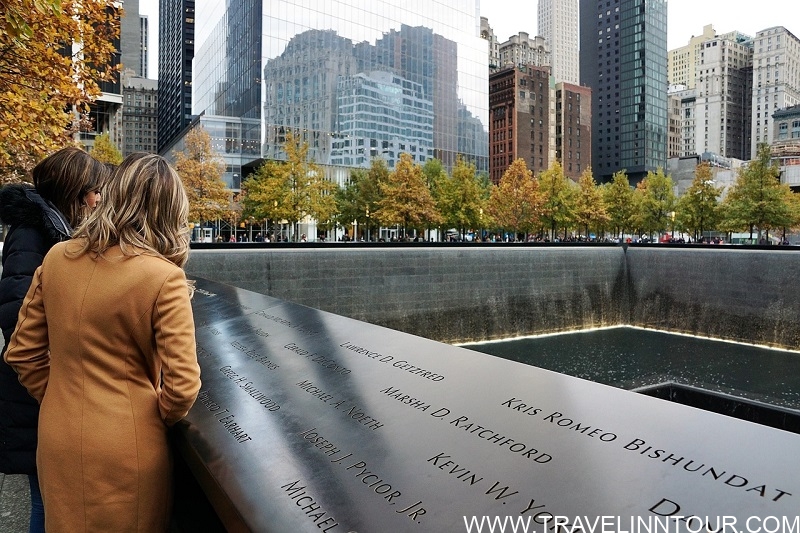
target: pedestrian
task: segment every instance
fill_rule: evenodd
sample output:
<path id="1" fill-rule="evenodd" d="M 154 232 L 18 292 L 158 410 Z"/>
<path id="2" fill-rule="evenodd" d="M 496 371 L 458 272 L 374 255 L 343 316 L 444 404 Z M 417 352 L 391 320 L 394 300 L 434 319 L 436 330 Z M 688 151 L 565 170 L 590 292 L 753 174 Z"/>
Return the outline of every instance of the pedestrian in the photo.
<path id="1" fill-rule="evenodd" d="M 37 462 L 48 533 L 83 531 L 167 531 L 171 503 L 171 459 L 166 430 L 186 415 L 196 398 L 200 383 L 190 299 L 192 290 L 183 270 L 189 251 L 188 201 L 179 176 L 162 156 L 136 152 L 123 160 L 104 188 L 103 202 L 74 233 L 74 239 L 54 245 L 34 276 L 22 306 L 19 323 L 10 340 L 4 359 L 17 371 L 20 381 L 41 405 Z"/>
<path id="2" fill-rule="evenodd" d="M 2 252 L 2 275 L 0 279 L 0 324 L 5 342 L 4 353 L 16 325 L 19 311 L 35 271 L 50 248 L 56 243 L 69 239 L 72 229 L 92 211 L 100 197 L 100 187 L 109 173 L 108 168 L 78 147 L 67 147 L 40 161 L 32 171 L 33 184 L 21 183 L 7 185 L 0 190 L 0 219 L 9 226 Z M 44 514 L 36 469 L 36 452 L 39 405 L 19 382 L 15 371 L 4 362 L 0 361 L 0 461 L 0 472 L 7 474 L 27 474 L 29 478 L 31 501 L 30 532 L 44 532 Z"/>

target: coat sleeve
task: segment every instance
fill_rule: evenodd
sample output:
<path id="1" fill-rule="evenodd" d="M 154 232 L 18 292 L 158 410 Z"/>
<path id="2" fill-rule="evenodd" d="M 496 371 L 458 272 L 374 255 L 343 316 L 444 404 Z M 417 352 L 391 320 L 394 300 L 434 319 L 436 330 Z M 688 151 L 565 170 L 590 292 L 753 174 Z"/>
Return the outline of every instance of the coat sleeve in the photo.
<path id="1" fill-rule="evenodd" d="M 156 352 L 162 367 L 162 385 L 159 394 L 159 411 L 166 425 L 171 426 L 184 417 L 192 406 L 200 389 L 200 368 L 197 361 L 194 322 L 187 283 L 184 272 L 178 268 L 167 278 L 158 295 L 153 316 Z"/>
<path id="2" fill-rule="evenodd" d="M 19 313 L 17 324 L 4 356 L 5 361 L 17 372 L 20 382 L 37 401 L 41 403 L 48 383 L 50 366 L 50 359 L 47 321 L 42 296 L 42 266 L 35 270 L 32 282 L 26 295 Z"/>
<path id="3" fill-rule="evenodd" d="M 0 325 L 7 345 L 16 326 L 20 308 L 30 286 L 35 271 L 42 263 L 43 259 L 49 248 L 48 244 L 40 232 L 30 227 L 17 227 L 10 232 L 3 246 L 3 259 L 2 276 L 0 280 Z"/>

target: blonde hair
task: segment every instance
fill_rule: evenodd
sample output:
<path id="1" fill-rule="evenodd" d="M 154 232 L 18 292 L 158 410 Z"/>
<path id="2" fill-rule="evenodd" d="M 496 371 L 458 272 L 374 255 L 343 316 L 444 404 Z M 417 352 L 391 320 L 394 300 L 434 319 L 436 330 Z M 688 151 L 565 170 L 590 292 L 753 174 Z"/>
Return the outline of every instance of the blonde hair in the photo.
<path id="1" fill-rule="evenodd" d="M 50 202 L 66 217 L 72 228 L 76 227 L 92 211 L 83 201 L 84 196 L 89 192 L 100 190 L 110 173 L 108 167 L 78 147 L 66 147 L 52 154 L 41 161 L 33 168 L 32 175 L 34 186 L 42 197 Z"/>
<path id="2" fill-rule="evenodd" d="M 124 255 L 138 255 L 146 253 L 162 257 L 181 267 L 187 262 L 189 249 L 188 199 L 180 177 L 162 156 L 144 153 L 135 153 L 128 156 L 113 172 L 103 189 L 103 200 L 92 214 L 74 232 L 73 237 L 83 241 L 73 255 L 80 255 L 88 252 L 101 254 L 118 243 Z"/>

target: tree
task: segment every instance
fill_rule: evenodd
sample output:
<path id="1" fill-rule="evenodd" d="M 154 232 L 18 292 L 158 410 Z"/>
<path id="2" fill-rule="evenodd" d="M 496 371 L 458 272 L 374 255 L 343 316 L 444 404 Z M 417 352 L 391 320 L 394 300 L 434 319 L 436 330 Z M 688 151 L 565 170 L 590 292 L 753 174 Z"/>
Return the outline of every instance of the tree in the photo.
<path id="1" fill-rule="evenodd" d="M 281 162 L 270 160 L 261 164 L 245 181 L 242 185 L 243 194 L 241 202 L 242 206 L 242 217 L 251 217 L 258 220 L 272 220 L 276 225 L 279 220 L 292 218 L 293 214 L 289 200 L 291 192 L 287 173 L 288 167 Z"/>
<path id="2" fill-rule="evenodd" d="M 649 171 L 646 177 L 638 183 L 636 191 L 639 195 L 639 210 L 638 215 L 641 228 L 651 236 L 655 233 L 663 232 L 670 226 L 675 206 L 675 198 L 672 179 L 664 174 L 663 168 L 659 168 L 656 172 Z"/>
<path id="3" fill-rule="evenodd" d="M 573 182 L 565 176 L 562 166 L 558 161 L 554 161 L 548 169 L 539 174 L 538 178 L 539 186 L 539 191 L 543 198 L 541 221 L 549 228 L 550 239 L 555 240 L 558 228 L 565 228 L 575 220 L 575 191 Z"/>
<path id="4" fill-rule="evenodd" d="M 520 158 L 514 161 L 504 173 L 498 185 L 492 187 L 488 204 L 488 212 L 498 227 L 508 230 L 525 232 L 527 234 L 536 230 L 539 226 L 543 203 L 543 199 L 539 191 L 538 183 L 534 178 L 532 173 L 527 167 L 524 160 Z"/>
<path id="5" fill-rule="evenodd" d="M 289 130 L 283 148 L 286 161 L 268 161 L 260 166 L 251 178 L 246 181 L 243 205 L 246 213 L 266 219 L 285 219 L 292 224 L 292 240 L 298 240 L 297 224 L 308 218 L 314 219 L 320 227 L 325 228 L 335 223 L 336 203 L 336 185 L 325 177 L 320 167 L 310 160 L 308 154 L 309 148 L 307 143 L 300 140 Z"/>
<path id="6" fill-rule="evenodd" d="M 575 222 L 585 230 L 585 235 L 588 240 L 591 228 L 595 228 L 598 231 L 606 225 L 610 219 L 606 209 L 602 191 L 594 180 L 591 168 L 587 167 L 582 173 L 578 183 L 578 191 L 575 203 Z"/>
<path id="7" fill-rule="evenodd" d="M 95 138 L 94 144 L 89 152 L 94 158 L 101 162 L 115 166 L 120 164 L 123 160 L 122 154 L 118 148 L 113 142 L 106 131 Z"/>
<path id="8" fill-rule="evenodd" d="M 784 227 L 791 224 L 792 214 L 787 198 L 787 186 L 779 182 L 778 177 L 780 173 L 777 164 L 770 161 L 770 150 L 767 144 L 763 143 L 759 145 L 757 158 L 744 167 L 740 168 L 736 181 L 723 202 L 723 218 L 722 227 L 730 231 L 750 230 L 751 240 L 754 229 L 758 231 L 759 242 L 763 231 L 767 231 L 767 236 L 770 229 Z"/>
<path id="9" fill-rule="evenodd" d="M 478 228 L 483 224 L 481 220 L 485 202 L 484 193 L 474 164 L 468 162 L 459 156 L 450 178 L 445 176 L 440 180 L 437 190 L 437 207 L 442 215 L 445 228 L 457 228 L 463 237 L 467 228 Z"/>
<path id="10" fill-rule="evenodd" d="M 706 230 L 715 229 L 720 218 L 719 197 L 722 191 L 722 187 L 716 187 L 711 172 L 711 168 L 708 162 L 703 162 L 696 167 L 695 176 L 691 185 L 678 200 L 676 206 L 676 224 L 682 228 L 692 233 L 696 242 Z"/>
<path id="11" fill-rule="evenodd" d="M 122 10 L 114 7 L 116 3 L 100 0 L 0 0 L 0 118 L 4 126 L 0 129 L 0 172 L 5 179 L 19 179 L 43 156 L 74 142 L 72 136 L 82 127 L 88 127 L 88 105 L 101 95 L 99 82 L 112 80 L 119 68 L 113 66 L 114 42 L 118 35 Z"/>
<path id="12" fill-rule="evenodd" d="M 637 211 L 636 203 L 637 199 L 631 187 L 625 170 L 621 170 L 613 174 L 612 181 L 603 186 L 603 196 L 605 205 L 608 213 L 610 226 L 614 229 L 615 235 L 622 235 L 633 228 L 634 222 L 634 217 Z"/>
<path id="13" fill-rule="evenodd" d="M 198 126 L 189 131 L 185 138 L 185 150 L 180 152 L 172 152 L 175 159 L 175 168 L 181 178 L 187 193 L 190 208 L 189 215 L 190 221 L 196 221 L 200 222 L 221 219 L 227 219 L 232 215 L 231 203 L 232 191 L 228 189 L 222 177 L 226 167 L 224 161 L 212 150 L 210 134 L 202 127 Z"/>
<path id="14" fill-rule="evenodd" d="M 338 188 L 335 194 L 337 210 L 334 221 L 345 227 L 354 221 L 363 227 L 368 235 L 380 195 L 379 184 L 389 173 L 384 160 L 379 158 L 374 158 L 369 169 L 352 169 L 348 182 L 344 187 Z"/>
<path id="15" fill-rule="evenodd" d="M 384 226 L 399 225 L 404 229 L 404 234 L 409 228 L 420 230 L 431 225 L 439 224 L 442 219 L 436 207 L 430 192 L 425 183 L 421 167 L 415 163 L 409 154 L 402 153 L 394 171 L 390 172 L 386 180 L 379 183 L 381 195 L 375 215 Z"/>
<path id="16" fill-rule="evenodd" d="M 287 218 L 295 228 L 303 220 L 309 217 L 324 226 L 333 222 L 336 205 L 334 194 L 337 186 L 326 178 L 321 168 L 308 158 L 309 144 L 288 131 L 284 145 L 287 186 L 282 189 L 286 194 L 281 202 L 286 205 L 288 214 Z M 293 235 L 294 240 L 299 240 L 298 231 L 294 230 Z"/>

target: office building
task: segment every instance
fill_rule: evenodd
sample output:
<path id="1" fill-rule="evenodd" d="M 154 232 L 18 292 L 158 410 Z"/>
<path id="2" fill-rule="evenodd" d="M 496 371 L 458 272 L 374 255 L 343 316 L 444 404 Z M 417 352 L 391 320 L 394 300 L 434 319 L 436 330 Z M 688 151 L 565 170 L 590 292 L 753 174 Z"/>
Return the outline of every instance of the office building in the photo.
<path id="1" fill-rule="evenodd" d="M 120 29 L 120 41 L 121 61 L 123 68 L 133 70 L 135 76 L 143 76 L 147 75 L 142 71 L 142 57 L 143 53 L 142 44 L 142 24 L 139 12 L 139 0 L 124 0 L 123 7 L 124 15 L 121 20 Z"/>
<path id="2" fill-rule="evenodd" d="M 481 38 L 487 41 L 489 57 L 489 68 L 490 72 L 493 72 L 500 68 L 499 47 L 500 43 L 486 17 L 480 17 L 480 34 Z"/>
<path id="3" fill-rule="evenodd" d="M 753 40 L 753 70 L 751 115 L 752 125 L 752 136 L 750 144 L 751 154 L 755 155 L 759 144 L 764 143 L 771 144 L 774 137 L 774 130 L 772 116 L 776 111 L 800 104 L 800 39 L 783 27 L 776 26 L 758 32 Z"/>
<path id="4" fill-rule="evenodd" d="M 555 86 L 555 157 L 561 164 L 565 175 L 577 182 L 584 171 L 591 166 L 591 104 L 592 94 L 590 88 L 564 82 L 557 82 Z"/>
<path id="5" fill-rule="evenodd" d="M 551 79 L 548 66 L 521 65 L 517 67 L 506 68 L 491 74 L 489 78 L 489 113 L 490 117 L 489 138 L 489 151 L 490 155 L 489 174 L 491 181 L 498 184 L 506 170 L 517 159 L 524 159 L 528 168 L 536 174 L 547 169 L 555 157 L 555 144 L 551 129 L 553 122 L 550 111 L 551 91 Z"/>
<path id="6" fill-rule="evenodd" d="M 777 162 L 781 171 L 781 181 L 789 185 L 796 192 L 800 192 L 800 105 L 782 109 L 773 114 L 773 142 L 771 146 L 771 153 L 773 160 Z"/>
<path id="7" fill-rule="evenodd" d="M 556 82 L 567 82 L 575 85 L 579 85 L 579 39 L 578 0 L 539 0 L 537 11 L 538 35 L 543 37 L 550 52 L 551 75 L 555 78 Z"/>
<path id="8" fill-rule="evenodd" d="M 171 145 L 192 120 L 192 61 L 194 54 L 195 0 L 159 0 L 158 101 L 158 151 L 163 154 L 169 151 Z"/>
<path id="9" fill-rule="evenodd" d="M 688 44 L 668 51 L 668 81 L 671 86 L 675 86 L 682 85 L 689 89 L 694 88 L 696 83 L 696 72 L 701 43 L 716 38 L 716 33 L 712 25 L 705 25 L 700 35 L 691 37 Z"/>
<path id="10" fill-rule="evenodd" d="M 480 23 L 473 0 L 461 0 L 417 10 L 388 1 L 378 0 L 358 6 L 339 0 L 311 0 L 302 4 L 280 0 L 247 0 L 235 3 L 218 0 L 205 3 L 198 18 L 193 110 L 203 124 L 212 121 L 225 125 L 227 179 L 233 184 L 232 175 L 247 173 L 262 159 L 283 159 L 287 131 L 308 143 L 310 156 L 336 179 L 345 179 L 351 167 L 368 167 L 373 157 L 382 157 L 391 165 L 404 151 L 421 163 L 435 157 L 451 168 L 460 154 L 482 171 L 488 170 L 487 47 L 479 35 Z"/>
<path id="11" fill-rule="evenodd" d="M 728 158 L 747 160 L 751 158 L 750 141 L 750 103 L 752 71 L 752 42 L 748 40 L 740 42 L 723 37 L 717 37 L 700 43 L 696 69 L 696 97 L 694 117 L 697 130 L 695 134 L 695 154 L 713 153 Z"/>
<path id="12" fill-rule="evenodd" d="M 670 103 L 670 119 L 669 158 L 684 158 L 697 155 L 695 138 L 696 134 L 695 120 L 696 104 L 696 90 L 687 88 L 683 85 L 670 85 L 668 92 Z M 673 129 L 673 120 L 678 120 L 677 125 L 678 131 L 675 139 Z"/>
<path id="13" fill-rule="evenodd" d="M 668 137 L 668 158 L 679 157 L 682 151 L 681 134 L 681 99 L 673 91 L 671 86 L 668 95 L 668 122 L 669 126 Z"/>
<path id="14" fill-rule="evenodd" d="M 140 152 L 157 153 L 158 111 L 158 81 L 135 75 L 133 70 L 127 68 L 122 75 L 123 104 L 122 109 L 122 143 L 118 145 L 124 157 L 134 152 Z"/>
<path id="15" fill-rule="evenodd" d="M 118 73 L 109 80 L 99 81 L 101 95 L 89 105 L 88 124 L 82 128 L 78 135 L 80 143 L 87 149 L 92 149 L 96 136 L 104 133 L 108 134 L 110 139 L 119 145 L 121 134 L 121 120 L 122 94 L 120 77 Z M 113 54 L 109 60 L 109 66 L 114 67 L 119 67 L 123 56 L 139 58 L 137 52 L 138 42 L 132 43 L 130 39 L 122 40 L 123 30 L 126 26 L 127 10 L 125 16 L 120 19 L 120 36 L 114 39 L 114 47 L 118 52 Z M 106 6 L 107 13 L 120 18 L 119 4 Z M 72 44 L 73 53 L 79 53 L 79 46 L 76 42 Z M 138 7 L 134 15 L 138 19 Z"/>
<path id="16" fill-rule="evenodd" d="M 511 36 L 508 41 L 501 43 L 499 47 L 499 56 L 500 68 L 509 68 L 518 67 L 526 65 L 541 66 L 550 66 L 551 62 L 550 51 L 544 38 L 538 37 L 530 38 L 528 33 L 524 32 L 519 32 L 519 34 Z"/>
<path id="17" fill-rule="evenodd" d="M 147 78 L 149 74 L 148 69 L 149 68 L 148 61 L 148 50 L 149 28 L 149 23 L 148 16 L 144 15 L 140 15 L 140 31 L 141 53 L 141 60 L 140 67 L 138 71 L 141 77 Z"/>
<path id="18" fill-rule="evenodd" d="M 598 183 L 610 180 L 615 172 L 625 170 L 632 182 L 638 181 L 651 171 L 666 167 L 668 132 L 667 101 L 667 2 L 663 0 L 580 0 L 581 45 L 580 82 L 592 88 L 593 96 L 592 168 Z"/>

